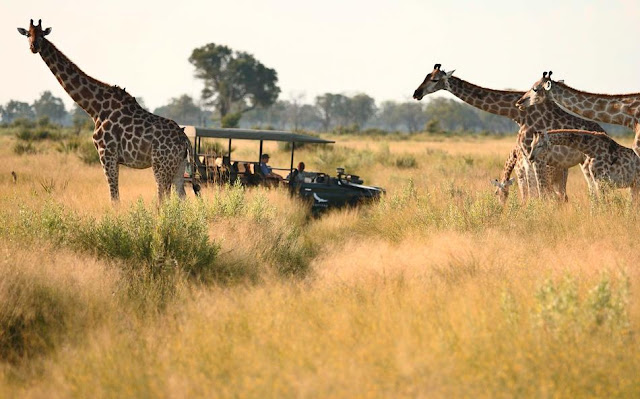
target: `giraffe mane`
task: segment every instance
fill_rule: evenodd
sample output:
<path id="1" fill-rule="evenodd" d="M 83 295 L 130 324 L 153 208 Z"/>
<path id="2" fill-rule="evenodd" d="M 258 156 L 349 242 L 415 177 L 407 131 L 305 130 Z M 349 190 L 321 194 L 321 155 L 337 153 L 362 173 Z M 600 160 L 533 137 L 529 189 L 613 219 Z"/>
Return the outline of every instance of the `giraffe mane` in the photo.
<path id="1" fill-rule="evenodd" d="M 54 51 L 58 53 L 60 57 L 62 57 L 65 62 L 67 62 L 80 73 L 86 78 L 90 81 L 101 86 L 105 88 L 109 88 L 112 86 L 99 80 L 94 78 L 87 74 L 81 69 L 72 61 L 61 51 L 50 41 L 43 37 L 43 41 L 49 46 L 51 46 Z"/>
<path id="2" fill-rule="evenodd" d="M 555 84 L 565 88 L 567 90 L 586 95 L 594 95 L 599 97 L 612 98 L 640 97 L 640 92 L 636 93 L 616 94 L 606 94 L 590 92 L 582 91 L 578 89 L 572 87 L 561 81 L 551 81 Z"/>
<path id="3" fill-rule="evenodd" d="M 458 77 L 452 76 L 450 79 L 454 78 L 459 80 L 472 87 L 475 88 L 481 89 L 482 91 L 486 91 L 498 94 L 514 94 L 523 95 L 526 93 L 523 91 L 503 90 L 499 90 L 483 87 L 464 80 Z"/>
<path id="4" fill-rule="evenodd" d="M 608 140 L 614 140 L 604 132 L 591 131 L 576 129 L 554 129 L 546 131 L 549 134 L 556 134 L 569 133 L 597 137 L 604 138 Z"/>

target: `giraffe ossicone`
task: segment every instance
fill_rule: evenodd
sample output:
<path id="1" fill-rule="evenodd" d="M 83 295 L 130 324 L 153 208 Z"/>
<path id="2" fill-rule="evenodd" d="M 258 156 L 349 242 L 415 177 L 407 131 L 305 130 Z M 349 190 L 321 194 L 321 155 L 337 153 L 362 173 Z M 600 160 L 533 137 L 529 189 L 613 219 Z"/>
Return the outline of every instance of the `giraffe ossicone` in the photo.
<path id="1" fill-rule="evenodd" d="M 523 95 L 524 91 L 494 90 L 478 86 L 453 76 L 453 71 L 447 73 L 441 68 L 441 64 L 436 64 L 413 94 L 413 99 L 420 100 L 426 95 L 442 90 L 447 90 L 468 104 L 485 111 L 510 118 L 518 124 L 519 130 L 515 146 L 505 161 L 500 181 L 505 182 L 509 180 L 512 172 L 515 168 L 522 201 L 524 201 L 530 196 L 538 196 L 542 193 L 555 193 L 561 200 L 566 200 L 566 181 L 569 167 L 583 163 L 585 159 L 584 154 L 567 147 L 556 146 L 546 162 L 538 162 L 531 164 L 521 149 L 528 149 L 534 132 L 546 129 L 581 129 L 605 132 L 603 128 L 596 123 L 567 113 L 554 103 L 544 103 L 529 109 L 521 109 L 514 104 Z M 496 194 L 503 203 L 507 198 L 509 184 L 496 187 Z"/>

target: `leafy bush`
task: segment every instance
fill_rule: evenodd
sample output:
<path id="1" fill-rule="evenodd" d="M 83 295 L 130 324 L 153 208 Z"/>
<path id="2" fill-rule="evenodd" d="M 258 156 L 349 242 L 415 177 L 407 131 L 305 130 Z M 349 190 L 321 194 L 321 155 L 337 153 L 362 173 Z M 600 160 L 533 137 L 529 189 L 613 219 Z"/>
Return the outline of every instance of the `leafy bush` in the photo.
<path id="1" fill-rule="evenodd" d="M 356 123 L 352 123 L 354 124 L 346 125 L 341 125 L 337 126 L 333 129 L 333 133 L 336 134 L 342 135 L 347 134 L 356 134 L 360 132 L 360 128 L 358 124 Z"/>
<path id="2" fill-rule="evenodd" d="M 396 158 L 394 162 L 394 165 L 399 168 L 403 169 L 416 168 L 418 167 L 418 163 L 416 159 L 413 155 L 401 155 Z"/>
<path id="3" fill-rule="evenodd" d="M 89 141 L 86 141 L 79 145 L 77 149 L 77 153 L 79 158 L 86 164 L 91 165 L 100 163 L 99 155 L 93 143 Z"/>
<path id="4" fill-rule="evenodd" d="M 56 149 L 58 152 L 68 154 L 73 152 L 77 152 L 83 143 L 78 137 L 72 137 L 74 138 L 66 139 L 61 141 L 57 144 Z"/>
<path id="5" fill-rule="evenodd" d="M 242 115 L 241 111 L 237 113 L 229 113 L 222 117 L 221 122 L 221 127 L 224 128 L 237 128 L 239 125 L 240 120 L 242 116 Z"/>
<path id="6" fill-rule="evenodd" d="M 228 184 L 223 188 L 216 187 L 216 192 L 208 210 L 211 217 L 232 217 L 240 214 L 244 211 L 245 205 L 245 188 L 237 181 L 232 185 Z"/>
<path id="7" fill-rule="evenodd" d="M 173 295 L 177 286 L 185 278 L 200 280 L 225 279 L 227 270 L 217 270 L 215 261 L 220 247 L 209 239 L 205 208 L 202 202 L 192 203 L 173 197 L 162 205 L 157 215 L 140 201 L 124 213 L 110 213 L 99 219 L 81 217 L 52 202 L 48 202 L 41 211 L 22 209 L 20 213 L 21 232 L 50 241 L 55 244 L 86 252 L 121 265 L 133 290 L 142 297 L 152 292 L 157 304 L 163 306 Z"/>
<path id="8" fill-rule="evenodd" d="M 17 155 L 31 154 L 35 154 L 39 153 L 39 152 L 38 148 L 30 141 L 24 142 L 19 141 L 14 144 L 13 150 Z"/>
<path id="9" fill-rule="evenodd" d="M 607 334 L 615 333 L 627 334 L 629 324 L 628 307 L 629 293 L 628 288 L 629 284 L 627 279 L 623 278 L 615 284 L 611 283 L 609 277 L 603 276 L 595 287 L 588 291 L 586 297 L 580 297 L 576 281 L 569 277 L 558 283 L 548 280 L 538 288 L 536 295 L 537 305 L 534 311 L 534 319 L 548 332 L 556 336 L 561 337 L 582 331 L 594 333 L 598 331 L 602 331 Z"/>

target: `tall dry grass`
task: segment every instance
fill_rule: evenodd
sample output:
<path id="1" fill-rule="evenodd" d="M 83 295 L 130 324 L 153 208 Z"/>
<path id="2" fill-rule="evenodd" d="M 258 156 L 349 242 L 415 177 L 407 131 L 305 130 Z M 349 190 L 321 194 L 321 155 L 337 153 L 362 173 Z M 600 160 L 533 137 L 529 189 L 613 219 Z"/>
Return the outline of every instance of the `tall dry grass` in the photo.
<path id="1" fill-rule="evenodd" d="M 101 168 L 82 164 L 73 154 L 14 155 L 8 145 L 0 145 L 0 229 L 2 260 L 0 271 L 0 397 L 633 397 L 640 395 L 638 339 L 640 316 L 636 291 L 639 281 L 638 210 L 629 207 L 627 192 L 616 193 L 607 205 L 590 204 L 584 181 L 577 171 L 571 171 L 568 204 L 536 202 L 520 206 L 514 192 L 503 209 L 492 195 L 488 179 L 498 176 L 512 140 L 486 138 L 469 140 L 422 137 L 419 141 L 364 141 L 352 137 L 332 150 L 305 148 L 296 153 L 313 170 L 347 166 L 371 183 L 388 189 L 384 200 L 370 206 L 331 212 L 317 219 L 283 191 L 236 187 L 204 188 L 202 200 L 172 201 L 156 210 L 152 173 L 121 168 L 121 204 L 113 210 Z M 142 273 L 159 267 L 173 271 L 168 279 Z M 274 165 L 287 154 L 270 147 Z M 10 170 L 18 172 L 18 184 L 11 182 Z"/>

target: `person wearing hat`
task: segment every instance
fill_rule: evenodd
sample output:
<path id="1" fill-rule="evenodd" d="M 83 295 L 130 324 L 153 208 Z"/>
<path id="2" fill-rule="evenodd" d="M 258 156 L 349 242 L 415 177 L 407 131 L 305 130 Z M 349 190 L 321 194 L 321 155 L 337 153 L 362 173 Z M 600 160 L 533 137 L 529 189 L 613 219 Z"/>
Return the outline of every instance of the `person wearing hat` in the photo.
<path id="1" fill-rule="evenodd" d="M 261 156 L 260 168 L 262 173 L 265 178 L 270 178 L 280 180 L 284 179 L 282 177 L 282 176 L 272 172 L 272 169 L 268 164 L 270 158 L 269 154 L 265 153 Z"/>

